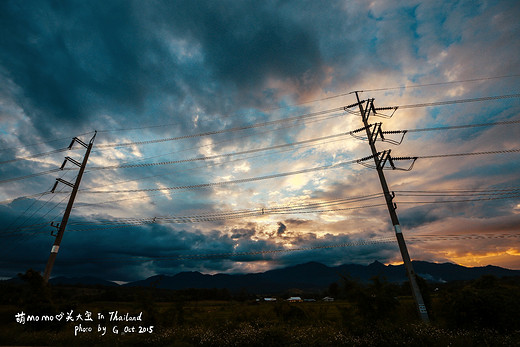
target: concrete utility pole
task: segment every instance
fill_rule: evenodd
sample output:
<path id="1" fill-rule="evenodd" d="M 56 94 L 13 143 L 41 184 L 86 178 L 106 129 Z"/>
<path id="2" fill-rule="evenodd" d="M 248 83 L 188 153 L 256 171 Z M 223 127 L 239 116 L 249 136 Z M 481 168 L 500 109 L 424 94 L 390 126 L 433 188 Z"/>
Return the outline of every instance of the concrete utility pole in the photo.
<path id="1" fill-rule="evenodd" d="M 362 107 L 364 102 L 360 101 L 358 93 L 356 91 L 357 104 L 359 107 L 374 161 L 391 219 L 395 232 L 402 258 L 405 266 L 412 290 L 412 294 L 416 303 L 419 315 L 423 322 L 429 322 L 427 310 L 421 293 L 416 280 L 416 275 L 413 268 L 401 228 L 396 211 L 396 207 L 393 201 L 394 195 L 390 191 L 384 175 L 383 168 L 387 160 L 391 160 L 389 151 L 384 153 L 380 156 L 375 146 L 375 142 L 377 137 L 377 133 L 373 134 L 369 125 L 368 120 L 371 111 L 375 111 L 373 104 L 373 99 L 367 100 L 366 108 Z"/>
<path id="2" fill-rule="evenodd" d="M 60 182 L 69 186 L 72 187 L 72 192 L 70 197 L 64 214 L 61 222 L 58 226 L 58 232 L 56 236 L 55 241 L 51 249 L 51 251 L 45 270 L 43 278 L 46 283 L 48 282 L 60 245 L 73 205 L 85 169 L 97 132 L 96 132 L 88 144 L 75 137 L 73 139 L 69 146 L 69 150 L 76 141 L 87 149 L 87 150 L 81 164 L 79 162 L 67 156 L 61 167 L 62 170 L 68 160 L 75 165 L 80 167 L 75 183 L 73 184 L 58 178 L 51 192 L 54 192 L 58 183 Z"/>

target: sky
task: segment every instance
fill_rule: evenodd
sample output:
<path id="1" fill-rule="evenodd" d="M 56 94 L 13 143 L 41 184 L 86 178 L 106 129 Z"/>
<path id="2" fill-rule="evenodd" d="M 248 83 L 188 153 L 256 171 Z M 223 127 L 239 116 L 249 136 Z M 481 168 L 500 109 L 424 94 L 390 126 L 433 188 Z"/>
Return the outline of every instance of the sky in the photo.
<path id="1" fill-rule="evenodd" d="M 401 263 L 401 257 L 375 169 L 355 162 L 372 154 L 362 132 L 350 133 L 364 126 L 357 107 L 343 108 L 356 103 L 356 90 L 361 100 L 374 99 L 375 107 L 402 107 L 381 111 L 368 122 L 381 122 L 383 131 L 408 130 L 400 143 L 376 141 L 377 151 L 390 150 L 392 158 L 419 157 L 415 160 L 395 160 L 398 170 L 384 170 L 412 259 L 475 266 L 495 265 L 520 270 L 520 172 L 519 101 L 520 4 L 515 1 L 300 1 L 37 1 L 4 1 L 0 3 L 0 207 L 1 234 L 0 277 L 9 278 L 32 268 L 43 272 L 54 240 L 52 223 L 60 223 L 72 189 L 61 182 L 50 192 L 57 178 L 74 184 L 79 168 L 70 161 L 59 171 L 66 155 L 81 163 L 87 150 L 77 142 L 67 151 L 73 136 L 93 145 L 51 276 L 93 276 L 116 281 L 134 281 L 158 274 L 172 275 L 182 271 L 209 273 L 236 273 L 259 272 L 315 260 L 330 266 L 342 264 Z M 401 134 L 386 134 L 384 139 L 401 140 Z"/>

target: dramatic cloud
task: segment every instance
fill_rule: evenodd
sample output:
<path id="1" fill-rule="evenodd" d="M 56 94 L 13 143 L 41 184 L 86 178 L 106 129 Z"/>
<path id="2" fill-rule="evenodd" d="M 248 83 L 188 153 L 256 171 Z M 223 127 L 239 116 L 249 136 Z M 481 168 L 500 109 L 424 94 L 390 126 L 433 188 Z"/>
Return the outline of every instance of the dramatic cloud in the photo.
<path id="1" fill-rule="evenodd" d="M 394 263 L 401 260 L 375 171 L 352 161 L 372 154 L 360 131 L 353 136 L 348 133 L 363 126 L 356 107 L 344 112 L 343 107 L 357 102 L 353 90 L 362 90 L 361 99 L 374 98 L 375 107 L 413 105 L 446 100 L 461 100 L 518 93 L 520 40 L 520 5 L 510 1 L 401 1 L 397 3 L 385 1 L 106 1 L 7 1 L 0 3 L 0 216 L 3 226 L 0 236 L 6 249 L 0 259 L 0 276 L 10 277 L 31 267 L 43 271 L 53 240 L 51 222 L 60 223 L 71 188 L 59 182 L 54 194 L 49 193 L 57 177 L 74 183 L 78 168 L 69 161 L 63 171 L 57 171 L 66 155 L 80 162 L 86 150 L 78 143 L 66 150 L 74 135 L 87 143 L 98 130 L 94 145 L 52 275 L 93 275 L 113 280 L 131 281 L 155 274 L 191 270 L 211 273 L 257 271 L 313 260 L 328 264 L 381 262 Z M 505 122 L 509 124 L 431 131 L 408 131 L 400 145 L 377 141 L 378 150 L 390 149 L 394 157 L 419 156 L 411 171 L 386 171 L 412 258 L 475 265 L 497 264 L 520 270 L 518 232 L 520 168 L 518 128 L 519 98 L 512 98 L 430 107 L 399 107 L 392 118 L 370 117 L 370 123 L 381 121 L 383 130 L 425 129 L 459 125 Z M 471 156 L 437 156 L 472 152 L 495 152 Z M 397 160 L 397 168 L 410 168 L 411 160 Z M 402 134 L 386 134 L 389 139 L 400 140 Z M 447 235 L 459 237 L 448 242 L 440 238 Z"/>

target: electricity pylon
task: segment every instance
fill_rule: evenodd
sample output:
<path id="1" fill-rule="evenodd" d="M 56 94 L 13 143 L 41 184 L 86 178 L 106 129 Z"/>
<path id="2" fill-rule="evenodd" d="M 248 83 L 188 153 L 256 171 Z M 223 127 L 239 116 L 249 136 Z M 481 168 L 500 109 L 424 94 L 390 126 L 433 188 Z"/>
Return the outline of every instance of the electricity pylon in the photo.
<path id="1" fill-rule="evenodd" d="M 50 192 L 54 192 L 59 182 L 62 183 L 73 188 L 64 214 L 61 223 L 57 225 L 50 224 L 53 226 L 57 226 L 58 230 L 54 243 L 51 249 L 50 255 L 46 266 L 43 278 L 46 283 L 48 282 L 63 236 L 73 205 L 85 169 L 97 132 L 96 132 L 88 144 L 87 144 L 76 137 L 74 137 L 69 147 L 70 150 L 74 143 L 78 143 L 87 149 L 82 162 L 81 163 L 69 157 L 66 157 L 61 167 L 62 171 L 68 161 L 80 168 L 74 184 L 66 181 L 60 178 L 57 178 L 53 188 Z"/>
<path id="2" fill-rule="evenodd" d="M 375 124 L 373 132 L 371 126 L 368 122 L 369 116 L 372 111 L 375 116 L 377 110 L 373 103 L 374 99 L 369 99 L 365 101 L 360 101 L 358 92 L 356 92 L 357 103 L 346 107 L 358 106 L 361 114 L 364 126 L 372 154 L 371 156 L 362 160 L 373 158 L 379 178 L 393 226 L 401 254 L 412 290 L 412 294 L 416 304 L 419 315 L 423 322 L 429 322 L 429 316 L 421 293 L 417 282 L 416 277 L 407 248 L 398 218 L 396 211 L 396 206 L 393 200 L 395 195 L 390 192 L 383 170 L 386 163 L 390 163 L 391 167 L 395 170 L 394 160 L 403 159 L 418 159 L 416 158 L 392 158 L 389 151 L 378 152 L 375 145 L 378 135 L 383 137 L 380 123 Z M 362 106 L 366 103 L 366 107 Z"/>

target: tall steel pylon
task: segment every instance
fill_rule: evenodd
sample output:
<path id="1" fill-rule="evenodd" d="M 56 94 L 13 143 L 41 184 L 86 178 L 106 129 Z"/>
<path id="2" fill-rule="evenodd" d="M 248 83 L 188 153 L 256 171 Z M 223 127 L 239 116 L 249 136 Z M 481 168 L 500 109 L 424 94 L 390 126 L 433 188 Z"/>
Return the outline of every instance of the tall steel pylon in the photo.
<path id="1" fill-rule="evenodd" d="M 415 301 L 419 315 L 423 322 L 429 322 L 429 316 L 421 293 L 417 282 L 416 277 L 407 248 L 396 211 L 396 206 L 393 200 L 394 194 L 390 192 L 383 170 L 386 162 L 389 162 L 392 168 L 395 168 L 392 158 L 390 155 L 390 151 L 378 152 L 375 145 L 378 134 L 381 132 L 380 123 L 375 126 L 372 132 L 372 127 L 368 122 L 369 116 L 372 111 L 375 115 L 376 109 L 373 104 L 374 99 L 369 99 L 365 101 L 360 101 L 358 92 L 356 92 L 357 103 L 349 106 L 358 106 L 361 114 L 364 126 L 374 161 L 386 202 L 404 264 L 411 287 L 413 297 Z M 366 103 L 366 108 L 362 105 Z"/>
<path id="2" fill-rule="evenodd" d="M 79 187 L 83 175 L 97 132 L 96 132 L 88 144 L 87 144 L 76 137 L 74 137 L 69 147 L 70 150 L 74 143 L 78 143 L 87 149 L 82 162 L 81 163 L 69 157 L 66 157 L 61 167 L 62 170 L 68 161 L 80 168 L 74 184 L 58 178 L 51 191 L 54 192 L 58 183 L 62 183 L 73 188 L 64 214 L 61 222 L 58 226 L 58 231 L 53 245 L 50 254 L 45 270 L 43 278 L 46 283 L 48 282 L 64 233 Z"/>

